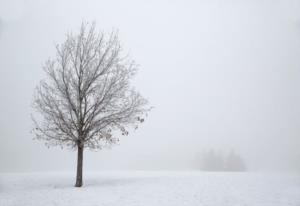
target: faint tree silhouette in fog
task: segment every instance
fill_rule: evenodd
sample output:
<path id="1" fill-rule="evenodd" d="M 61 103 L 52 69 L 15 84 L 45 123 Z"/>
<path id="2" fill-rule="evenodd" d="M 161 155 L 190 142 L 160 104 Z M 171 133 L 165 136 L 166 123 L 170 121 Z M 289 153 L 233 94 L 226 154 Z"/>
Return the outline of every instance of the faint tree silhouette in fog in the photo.
<path id="1" fill-rule="evenodd" d="M 215 152 L 213 149 L 209 149 L 211 150 L 202 153 L 201 158 L 201 170 L 208 171 L 245 171 L 246 167 L 244 162 L 240 155 L 236 154 L 233 149 L 228 155 L 225 155 L 219 151 L 220 152 Z"/>
<path id="2" fill-rule="evenodd" d="M 136 91 L 130 85 L 130 80 L 136 74 L 137 66 L 129 57 L 121 55 L 121 47 L 117 33 L 113 32 L 108 35 L 100 32 L 96 32 L 94 24 L 90 25 L 86 23 L 82 23 L 80 31 L 78 35 L 68 34 L 65 42 L 56 47 L 57 54 L 55 58 L 51 58 L 45 63 L 44 68 L 47 75 L 46 79 L 42 81 L 36 89 L 33 106 L 38 111 L 40 115 L 33 118 L 35 125 L 34 132 L 37 139 L 45 140 L 48 146 L 56 145 L 69 147 L 77 149 L 77 164 L 76 187 L 82 187 L 83 148 L 97 149 L 101 149 L 105 146 L 118 142 L 118 135 L 128 135 L 128 131 L 129 127 L 137 128 L 139 123 L 142 123 L 149 110 L 147 106 L 147 101 Z"/>
<path id="3" fill-rule="evenodd" d="M 229 154 L 227 156 L 225 160 L 224 165 L 226 171 L 245 171 L 246 169 L 245 163 L 240 155 L 236 154 L 234 150 L 231 150 Z"/>
<path id="4" fill-rule="evenodd" d="M 222 155 L 220 152 L 216 152 L 212 149 L 211 149 L 208 151 L 203 153 L 202 158 L 202 160 L 201 169 L 207 171 L 222 171 L 224 168 L 224 160 Z"/>

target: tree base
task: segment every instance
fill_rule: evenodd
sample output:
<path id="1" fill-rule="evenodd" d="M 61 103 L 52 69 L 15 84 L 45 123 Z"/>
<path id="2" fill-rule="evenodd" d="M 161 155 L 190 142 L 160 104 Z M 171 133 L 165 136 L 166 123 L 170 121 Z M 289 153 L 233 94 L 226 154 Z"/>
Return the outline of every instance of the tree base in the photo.
<path id="1" fill-rule="evenodd" d="M 83 184 L 81 183 L 77 183 L 76 182 L 75 187 L 82 187 Z"/>

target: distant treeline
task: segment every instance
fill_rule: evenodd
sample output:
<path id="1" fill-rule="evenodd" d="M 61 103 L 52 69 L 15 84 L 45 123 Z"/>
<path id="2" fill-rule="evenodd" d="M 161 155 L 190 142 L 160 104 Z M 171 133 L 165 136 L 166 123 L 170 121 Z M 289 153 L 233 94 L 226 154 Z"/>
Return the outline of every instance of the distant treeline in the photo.
<path id="1" fill-rule="evenodd" d="M 201 159 L 200 164 L 200 169 L 206 171 L 244 171 L 246 170 L 246 166 L 242 157 L 232 150 L 228 153 L 226 154 L 219 152 L 215 152 L 215 150 L 211 149 L 208 151 L 203 152 L 200 158 Z"/>

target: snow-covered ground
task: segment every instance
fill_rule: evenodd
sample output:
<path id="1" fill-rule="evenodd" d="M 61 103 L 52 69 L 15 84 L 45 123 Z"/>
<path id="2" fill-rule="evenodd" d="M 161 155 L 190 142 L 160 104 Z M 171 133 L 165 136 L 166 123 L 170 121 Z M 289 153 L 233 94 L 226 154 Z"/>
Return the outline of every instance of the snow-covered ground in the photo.
<path id="1" fill-rule="evenodd" d="M 108 172 L 90 173 L 84 174 L 84 185 L 81 189 L 73 187 L 74 181 L 74 175 L 71 174 L 61 173 L 0 174 L 0 205 L 3 206 L 46 206 L 50 205 L 69 206 L 79 206 L 83 205 L 90 206 L 157 206 L 185 206 L 183 205 L 195 206 L 300 206 L 300 175 L 274 174 L 244 173 L 225 173 L 218 172 L 214 173 L 204 172 L 143 172 Z"/>

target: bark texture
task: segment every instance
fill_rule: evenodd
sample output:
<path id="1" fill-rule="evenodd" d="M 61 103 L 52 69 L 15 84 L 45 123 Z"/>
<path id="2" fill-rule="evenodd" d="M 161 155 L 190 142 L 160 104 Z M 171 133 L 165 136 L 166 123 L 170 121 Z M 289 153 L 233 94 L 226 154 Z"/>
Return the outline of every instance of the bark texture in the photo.
<path id="1" fill-rule="evenodd" d="M 83 153 L 84 147 L 82 146 L 78 146 L 77 155 L 77 165 L 76 182 L 75 187 L 81 187 L 83 184 L 83 179 L 82 181 L 83 173 L 82 175 L 83 167 Z"/>

